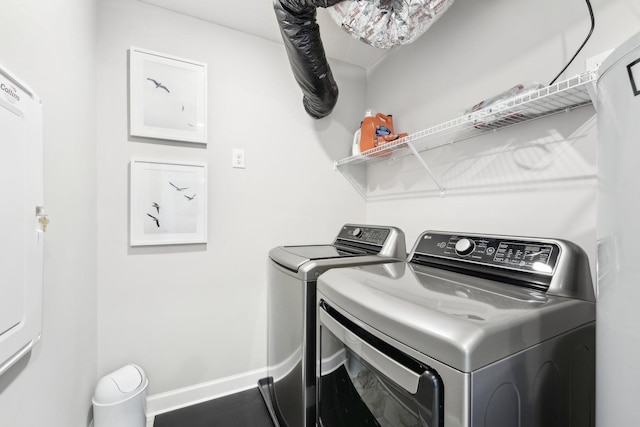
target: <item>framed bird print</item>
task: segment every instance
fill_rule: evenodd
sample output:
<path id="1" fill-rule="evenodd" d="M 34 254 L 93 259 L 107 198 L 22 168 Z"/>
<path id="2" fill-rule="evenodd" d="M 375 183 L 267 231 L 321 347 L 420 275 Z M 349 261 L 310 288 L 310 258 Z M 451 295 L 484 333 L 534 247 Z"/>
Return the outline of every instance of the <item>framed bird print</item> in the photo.
<path id="1" fill-rule="evenodd" d="M 207 243 L 207 164 L 198 164 L 175 162 L 167 162 L 132 159 L 130 165 L 130 246 L 164 245 Z"/>
<path id="2" fill-rule="evenodd" d="M 129 81 L 130 135 L 142 137 L 207 144 L 207 64 L 171 56 L 134 47 L 129 49 Z"/>

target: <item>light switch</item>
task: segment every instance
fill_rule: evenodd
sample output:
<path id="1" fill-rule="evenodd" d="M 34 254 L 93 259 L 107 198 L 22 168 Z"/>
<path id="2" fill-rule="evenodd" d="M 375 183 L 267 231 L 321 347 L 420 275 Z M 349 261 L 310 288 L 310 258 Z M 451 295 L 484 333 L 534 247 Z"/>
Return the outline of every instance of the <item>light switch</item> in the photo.
<path id="1" fill-rule="evenodd" d="M 235 168 L 239 168 L 244 169 L 245 167 L 245 150 L 243 149 L 233 149 L 232 152 L 232 167 Z"/>

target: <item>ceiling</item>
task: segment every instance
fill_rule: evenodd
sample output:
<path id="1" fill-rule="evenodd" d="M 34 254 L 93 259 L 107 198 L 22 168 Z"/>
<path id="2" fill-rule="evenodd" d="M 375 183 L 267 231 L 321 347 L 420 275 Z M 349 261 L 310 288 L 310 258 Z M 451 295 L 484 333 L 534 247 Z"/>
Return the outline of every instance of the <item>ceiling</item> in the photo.
<path id="1" fill-rule="evenodd" d="M 277 42 L 282 43 L 279 27 L 274 13 L 272 0 L 139 0 L 147 3 L 204 20 L 223 26 Z M 325 9 L 318 8 L 318 21 L 321 33 L 321 37 L 327 57 L 365 68 L 369 68 L 386 54 L 389 50 L 375 48 L 350 36 L 336 24 Z"/>

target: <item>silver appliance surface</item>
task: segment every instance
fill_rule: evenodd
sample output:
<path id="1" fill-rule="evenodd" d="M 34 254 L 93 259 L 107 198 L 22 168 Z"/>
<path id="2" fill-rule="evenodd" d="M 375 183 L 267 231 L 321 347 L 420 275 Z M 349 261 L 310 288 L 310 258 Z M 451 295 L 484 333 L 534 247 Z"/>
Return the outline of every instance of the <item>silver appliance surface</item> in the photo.
<path id="1" fill-rule="evenodd" d="M 259 387 L 275 425 L 303 427 L 314 426 L 316 421 L 316 308 L 316 283 L 318 276 L 330 269 L 379 263 L 394 259 L 406 259 L 405 233 L 395 227 L 346 224 L 340 230 L 332 244 L 282 246 L 274 248 L 269 252 L 268 275 L 268 377 L 260 380 Z"/>
<path id="2" fill-rule="evenodd" d="M 595 301 L 587 256 L 578 246 L 562 240 L 428 231 L 420 236 L 406 262 L 394 262 L 328 271 L 318 279 L 321 389 L 327 389 L 329 395 L 339 393 L 339 383 L 354 383 L 349 395 L 360 388 L 361 378 L 376 377 L 379 384 L 391 383 L 404 392 L 361 390 L 362 397 L 349 411 L 364 404 L 381 425 L 397 426 L 414 425 L 469 427 L 594 425 Z M 425 372 L 440 379 L 425 389 L 442 393 L 441 400 L 428 400 L 440 419 L 409 409 Z M 339 427 L 343 414 L 320 394 L 320 418 L 324 427 Z M 380 406 L 388 407 L 388 400 L 394 401 L 394 413 L 405 407 L 404 417 L 383 418 Z M 418 368 L 402 369 L 416 362 Z M 332 378 L 342 374 L 340 382 Z"/>

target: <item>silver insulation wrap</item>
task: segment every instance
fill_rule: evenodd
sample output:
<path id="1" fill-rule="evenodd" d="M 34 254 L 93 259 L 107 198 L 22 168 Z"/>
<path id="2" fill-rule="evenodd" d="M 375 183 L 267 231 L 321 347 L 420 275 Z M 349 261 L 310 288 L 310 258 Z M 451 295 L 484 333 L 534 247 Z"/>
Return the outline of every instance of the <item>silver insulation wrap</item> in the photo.
<path id="1" fill-rule="evenodd" d="M 375 47 L 384 49 L 413 42 L 419 37 L 450 7 L 454 0 L 346 0 L 329 9 L 329 13 L 337 24 L 354 37 Z"/>
<path id="2" fill-rule="evenodd" d="M 316 18 L 318 7 L 329 8 L 329 13 L 340 26 L 354 37 L 375 47 L 384 48 L 410 43 L 422 35 L 453 2 L 452 0 L 273 0 L 274 9 L 294 76 L 303 93 L 303 105 L 307 113 L 317 119 L 330 115 L 337 102 L 338 96 L 338 88 L 326 58 Z"/>

